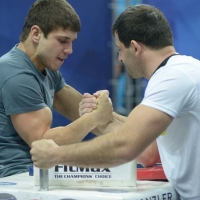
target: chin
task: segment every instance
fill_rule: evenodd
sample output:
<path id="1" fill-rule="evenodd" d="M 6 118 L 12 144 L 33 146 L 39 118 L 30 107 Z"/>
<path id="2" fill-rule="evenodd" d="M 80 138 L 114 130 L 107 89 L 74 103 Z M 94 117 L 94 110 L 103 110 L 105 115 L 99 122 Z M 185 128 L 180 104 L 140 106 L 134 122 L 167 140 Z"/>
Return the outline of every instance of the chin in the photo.
<path id="1" fill-rule="evenodd" d="M 61 66 L 51 66 L 49 69 L 52 71 L 56 71 L 60 69 Z"/>
<path id="2" fill-rule="evenodd" d="M 142 76 L 136 75 L 128 74 L 129 77 L 133 79 L 138 79 L 142 78 Z"/>

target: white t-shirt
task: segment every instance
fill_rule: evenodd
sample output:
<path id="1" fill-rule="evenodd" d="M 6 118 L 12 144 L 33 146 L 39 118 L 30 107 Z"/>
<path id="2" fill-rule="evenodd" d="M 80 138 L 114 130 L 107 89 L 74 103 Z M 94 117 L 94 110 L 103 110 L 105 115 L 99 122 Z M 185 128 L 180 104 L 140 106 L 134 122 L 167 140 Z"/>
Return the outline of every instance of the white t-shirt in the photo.
<path id="1" fill-rule="evenodd" d="M 200 61 L 188 56 L 177 55 L 170 58 L 165 66 L 162 67 L 157 70 L 150 79 L 146 89 L 144 98 L 141 104 L 143 104 L 157 109 L 166 113 L 174 118 L 171 124 L 167 129 L 165 134 L 158 137 L 157 142 L 161 159 L 165 173 L 169 181 L 170 181 L 181 197 L 181 199 L 194 200 L 200 200 Z"/>

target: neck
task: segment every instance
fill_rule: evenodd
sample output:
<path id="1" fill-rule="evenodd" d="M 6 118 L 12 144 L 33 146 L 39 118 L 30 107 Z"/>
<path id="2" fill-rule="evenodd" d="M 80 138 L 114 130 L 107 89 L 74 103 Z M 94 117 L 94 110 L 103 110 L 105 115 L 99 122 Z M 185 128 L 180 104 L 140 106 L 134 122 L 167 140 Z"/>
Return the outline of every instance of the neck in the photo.
<path id="1" fill-rule="evenodd" d="M 24 52 L 34 64 L 39 71 L 41 72 L 43 71 L 45 67 L 39 67 L 40 65 L 37 60 L 36 53 L 36 49 L 30 42 L 26 41 L 24 42 L 20 42 L 17 48 L 18 48 Z"/>
<path id="2" fill-rule="evenodd" d="M 23 43 L 21 41 L 17 47 L 17 48 L 21 50 L 25 53 L 27 54 L 26 51 L 26 49 Z"/>
<path id="3" fill-rule="evenodd" d="M 146 55 L 144 56 L 147 57 L 143 60 L 146 60 L 146 63 L 144 63 L 145 69 L 145 73 L 144 77 L 147 79 L 151 79 L 150 78 L 159 65 L 168 57 L 171 55 L 176 54 L 175 48 L 173 46 L 169 46 L 159 50 L 151 50 L 147 51 Z"/>
<path id="4" fill-rule="evenodd" d="M 27 55 L 32 61 L 31 57 L 33 57 L 33 56 L 35 52 L 35 51 L 31 44 L 25 41 L 26 42 L 20 42 L 18 46 L 19 49 L 23 51 L 23 52 L 27 54 Z"/>

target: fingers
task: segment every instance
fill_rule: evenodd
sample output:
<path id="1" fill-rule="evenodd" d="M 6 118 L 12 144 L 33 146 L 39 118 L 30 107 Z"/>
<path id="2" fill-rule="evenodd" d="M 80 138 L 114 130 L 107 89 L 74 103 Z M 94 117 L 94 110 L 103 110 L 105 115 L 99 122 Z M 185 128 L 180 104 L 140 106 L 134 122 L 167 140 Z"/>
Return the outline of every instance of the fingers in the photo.
<path id="1" fill-rule="evenodd" d="M 87 99 L 83 99 L 79 104 L 79 115 L 81 116 L 86 113 L 92 112 L 94 108 L 95 109 L 97 108 L 97 104 L 96 98 L 95 97 L 95 101 L 91 100 Z M 95 104 L 94 102 L 95 102 L 96 102 Z"/>
<path id="2" fill-rule="evenodd" d="M 107 92 L 102 92 L 98 98 L 97 97 L 98 105 L 98 106 L 95 112 L 96 112 L 97 116 L 96 114 L 96 120 L 97 120 L 99 124 L 97 125 L 104 125 L 112 121 L 113 121 L 113 110 L 112 103 L 110 99 L 107 95 Z"/>
<path id="3" fill-rule="evenodd" d="M 97 92 L 93 93 L 93 95 L 89 94 L 90 93 L 85 93 L 83 94 L 83 98 L 92 98 L 93 96 L 98 97 L 101 95 L 99 94 L 105 93 L 108 97 L 109 95 L 109 91 L 107 90 L 98 90 L 100 91 L 95 91 Z"/>
<path id="4" fill-rule="evenodd" d="M 79 115 L 82 116 L 83 114 L 91 112 L 94 108 L 95 110 L 97 106 L 97 102 L 96 97 L 95 97 L 92 95 L 88 93 L 84 93 L 83 95 L 83 99 L 82 100 L 79 104 Z"/>
<path id="5" fill-rule="evenodd" d="M 79 107 L 80 105 L 83 109 L 84 108 L 88 106 L 91 107 L 91 106 L 96 105 L 97 101 L 95 97 L 91 98 L 87 98 L 81 99 L 83 100 L 79 103 Z"/>
<path id="6" fill-rule="evenodd" d="M 81 116 L 86 113 L 92 112 L 93 110 L 97 108 L 98 100 L 97 102 L 98 97 L 102 94 L 106 95 L 106 97 L 110 97 L 109 96 L 109 91 L 107 90 L 100 90 L 96 92 L 92 95 L 88 93 L 84 93 L 83 95 L 83 99 L 82 100 L 79 104 L 79 116 Z M 110 98 L 109 98 L 110 102 L 111 102 Z"/>
<path id="7" fill-rule="evenodd" d="M 81 117 L 83 115 L 86 113 L 89 113 L 93 111 L 93 109 L 91 108 L 86 108 L 84 109 L 79 112 Z"/>
<path id="8" fill-rule="evenodd" d="M 97 101 L 96 103 L 87 103 L 79 104 L 80 109 L 82 110 L 86 108 L 96 108 L 97 104 Z"/>
<path id="9" fill-rule="evenodd" d="M 89 98 L 94 96 L 88 93 L 84 93 L 83 96 L 83 98 Z"/>
<path id="10" fill-rule="evenodd" d="M 31 158 L 33 162 L 34 166 L 35 166 L 42 169 L 46 169 L 50 168 L 50 167 L 55 165 L 55 158 L 53 153 L 58 150 L 54 150 L 59 146 L 51 139 L 41 139 L 43 140 L 38 140 L 32 143 L 31 146 L 32 147 L 30 151 L 31 155 Z"/>
<path id="11" fill-rule="evenodd" d="M 109 95 L 109 91 L 107 90 L 100 90 L 96 92 L 93 94 L 97 99 L 102 93 L 103 93 L 107 95 L 108 97 Z"/>

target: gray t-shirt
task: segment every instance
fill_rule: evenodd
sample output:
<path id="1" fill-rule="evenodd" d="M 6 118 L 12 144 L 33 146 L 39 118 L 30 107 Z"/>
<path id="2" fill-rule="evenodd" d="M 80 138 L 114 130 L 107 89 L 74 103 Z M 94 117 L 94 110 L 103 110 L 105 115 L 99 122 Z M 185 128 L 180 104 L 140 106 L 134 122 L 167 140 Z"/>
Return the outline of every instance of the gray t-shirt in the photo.
<path id="1" fill-rule="evenodd" d="M 18 134 L 15 129 L 11 122 L 10 115 L 23 113 L 40 110 L 45 107 L 49 107 L 52 111 L 53 107 L 53 102 L 54 94 L 64 87 L 65 83 L 64 79 L 59 71 L 51 71 L 47 69 L 44 70 L 43 73 L 39 72 L 32 62 L 24 52 L 19 49 L 15 46 L 11 51 L 4 55 L 0 59 L 0 178 L 11 175 L 28 171 L 29 168 L 32 164 L 30 153 L 30 148 L 22 139 Z"/>

